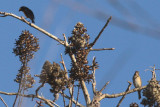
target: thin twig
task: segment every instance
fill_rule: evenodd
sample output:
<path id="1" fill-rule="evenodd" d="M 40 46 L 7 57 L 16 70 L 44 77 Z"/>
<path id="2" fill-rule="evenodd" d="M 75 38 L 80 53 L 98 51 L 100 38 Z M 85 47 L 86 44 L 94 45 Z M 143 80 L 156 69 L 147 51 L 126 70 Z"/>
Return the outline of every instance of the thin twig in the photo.
<path id="1" fill-rule="evenodd" d="M 110 50 L 114 50 L 116 48 L 102 48 L 100 49 L 90 49 L 90 51 L 97 51 Z"/>
<path id="2" fill-rule="evenodd" d="M 4 103 L 6 107 L 8 107 L 8 106 L 5 102 L 1 96 L 0 97 L 1 101 Z"/>
<path id="3" fill-rule="evenodd" d="M 124 97 L 122 97 L 117 105 L 117 107 L 119 107 L 122 102 L 124 99 L 126 95 L 125 93 L 123 96 Z M 129 83 L 128 87 L 125 92 L 129 91 L 132 84 L 129 80 L 128 83 Z"/>
<path id="4" fill-rule="evenodd" d="M 81 104 L 74 99 L 72 99 L 72 100 L 75 105 L 77 102 L 77 106 L 81 107 L 85 107 L 85 106 Z M 60 91 L 61 95 L 70 100 L 70 97 L 67 95 L 61 92 Z"/>
<path id="5" fill-rule="evenodd" d="M 51 107 L 55 107 L 51 104 L 53 104 L 58 107 L 61 107 L 52 101 L 41 96 L 37 96 L 33 94 L 27 94 L 29 95 L 24 94 L 23 96 L 23 94 L 19 94 L 19 96 L 30 98 L 37 98 L 44 101 L 45 103 Z M 18 95 L 18 93 L 9 93 L 0 91 L 0 94 L 9 95 Z"/>
<path id="6" fill-rule="evenodd" d="M 67 39 L 64 33 L 63 35 L 65 43 L 65 46 L 69 46 L 68 45 Z"/>
<path id="7" fill-rule="evenodd" d="M 97 40 L 98 40 L 102 33 L 109 23 L 112 17 L 113 16 L 110 16 L 106 23 L 99 33 L 97 37 L 95 39 L 90 45 L 90 47 L 93 47 L 95 44 Z"/>
<path id="8" fill-rule="evenodd" d="M 40 101 L 36 101 L 36 102 L 38 105 L 38 107 L 40 107 L 45 106 L 41 103 L 45 103 L 41 100 Z"/>
<path id="9" fill-rule="evenodd" d="M 66 69 L 65 63 L 63 59 L 62 54 L 61 55 L 61 61 L 62 59 L 61 63 L 64 69 L 66 79 L 67 78 L 68 79 L 67 67 Z"/>
<path id="10" fill-rule="evenodd" d="M 44 82 L 35 90 L 37 91 L 35 91 L 37 96 L 38 96 L 38 92 L 40 89 L 41 88 L 44 86 L 45 82 Z"/>
<path id="11" fill-rule="evenodd" d="M 66 107 L 65 101 L 65 97 L 63 96 L 64 107 Z M 64 91 L 62 91 L 62 94 L 64 94 Z"/>
<path id="12" fill-rule="evenodd" d="M 108 81 L 99 92 L 102 92 L 106 87 L 109 83 L 111 81 Z"/>
<path id="13" fill-rule="evenodd" d="M 15 107 L 16 102 L 18 98 L 19 94 L 21 91 L 22 89 L 21 88 L 22 78 L 19 84 L 18 93 L 18 94 L 17 94 L 13 104 L 13 107 Z M 22 76 L 22 75 L 21 74 L 21 76 Z"/>
<path id="14" fill-rule="evenodd" d="M 37 107 L 37 103 L 33 106 L 36 107 Z"/>
<path id="15" fill-rule="evenodd" d="M 55 93 L 54 95 L 54 99 L 53 102 L 56 102 L 57 101 L 59 97 L 59 93 Z"/>
<path id="16" fill-rule="evenodd" d="M 113 94 L 109 95 L 110 94 L 104 94 L 101 96 L 101 100 L 105 98 L 116 98 L 122 96 L 126 94 L 129 94 L 135 92 L 139 90 L 145 89 L 147 86 L 142 86 L 144 87 L 136 88 L 135 88 L 126 92 L 122 92 L 117 94 Z"/>
<path id="17" fill-rule="evenodd" d="M 76 102 L 75 107 L 77 107 L 78 100 L 79 96 L 80 86 L 78 84 L 78 90 Z"/>

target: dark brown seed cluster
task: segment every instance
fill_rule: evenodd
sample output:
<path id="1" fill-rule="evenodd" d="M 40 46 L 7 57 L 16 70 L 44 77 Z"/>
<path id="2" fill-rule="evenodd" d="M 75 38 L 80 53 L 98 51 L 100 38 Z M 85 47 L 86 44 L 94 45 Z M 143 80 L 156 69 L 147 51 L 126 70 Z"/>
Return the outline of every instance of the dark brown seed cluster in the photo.
<path id="1" fill-rule="evenodd" d="M 75 26 L 74 30 L 72 32 L 72 36 L 68 38 L 68 40 L 70 44 L 70 48 L 66 48 L 65 53 L 68 54 L 66 53 L 71 53 L 75 54 L 76 52 L 77 51 L 81 49 L 83 49 L 87 47 L 88 47 L 89 43 L 89 39 L 90 37 L 86 32 L 87 30 L 81 22 L 78 22 Z"/>
<path id="2" fill-rule="evenodd" d="M 19 56 L 19 60 L 21 61 L 22 65 L 16 77 L 15 81 L 18 83 L 22 83 L 22 87 L 23 85 L 24 89 L 31 88 L 33 83 L 35 82 L 33 77 L 31 77 L 30 73 L 29 75 L 30 68 L 28 66 L 28 62 L 34 57 L 34 53 L 32 52 L 36 52 L 39 48 L 38 39 L 32 35 L 32 34 L 25 30 L 24 32 L 23 30 L 21 35 L 20 35 L 18 40 L 16 40 L 15 47 L 13 50 L 13 54 L 14 52 L 16 56 Z"/>
<path id="3" fill-rule="evenodd" d="M 66 72 L 63 71 L 58 63 L 53 62 L 53 63 L 52 65 L 49 61 L 45 61 L 44 66 L 43 64 L 43 68 L 40 75 L 39 74 L 40 82 L 41 83 L 46 83 L 51 84 L 49 85 L 53 88 L 49 90 L 51 91 L 51 92 L 55 94 L 59 93 L 59 91 L 65 90 L 68 85 L 68 78 L 66 76 Z"/>
<path id="4" fill-rule="evenodd" d="M 132 103 L 131 102 L 130 107 L 138 107 L 140 106 L 136 103 Z"/>
<path id="5" fill-rule="evenodd" d="M 160 85 L 158 81 L 154 78 L 155 79 L 150 80 L 148 85 L 147 86 L 143 91 L 143 96 L 144 96 L 146 97 L 142 100 L 141 104 L 144 104 L 142 105 L 151 107 L 153 106 L 156 107 L 160 107 Z"/>
<path id="6" fill-rule="evenodd" d="M 81 48 L 84 48 L 88 46 L 89 44 L 89 38 L 90 38 L 88 34 L 86 32 L 87 30 L 81 22 L 78 22 L 75 26 L 74 30 L 72 32 L 72 38 L 71 36 L 68 40 L 70 41 L 68 42 L 72 44 L 70 45 L 74 47 L 72 48 L 76 48 L 74 49 L 78 50 Z"/>
<path id="7" fill-rule="evenodd" d="M 78 22 L 75 26 L 74 30 L 72 31 L 72 35 L 68 40 L 70 44 L 69 48 L 66 48 L 66 54 L 71 54 L 69 55 L 74 54 L 75 56 L 77 65 L 72 64 L 71 70 L 69 70 L 70 76 L 71 79 L 72 77 L 72 80 L 80 80 L 84 79 L 82 80 L 87 81 L 89 82 L 93 77 L 93 75 L 88 72 L 92 69 L 92 67 L 88 65 L 88 62 L 87 57 L 89 52 L 88 47 L 89 49 L 89 40 L 90 36 L 86 33 L 87 30 L 82 23 Z"/>
<path id="8" fill-rule="evenodd" d="M 25 30 L 24 32 L 23 30 L 21 35 L 20 35 L 18 40 L 16 40 L 15 47 L 17 47 L 13 49 L 13 52 L 17 55 L 15 56 L 19 56 L 19 58 L 22 63 L 26 63 L 35 56 L 34 55 L 33 51 L 34 52 L 35 52 L 39 50 L 39 48 L 38 39 L 32 35 L 32 34 Z"/>

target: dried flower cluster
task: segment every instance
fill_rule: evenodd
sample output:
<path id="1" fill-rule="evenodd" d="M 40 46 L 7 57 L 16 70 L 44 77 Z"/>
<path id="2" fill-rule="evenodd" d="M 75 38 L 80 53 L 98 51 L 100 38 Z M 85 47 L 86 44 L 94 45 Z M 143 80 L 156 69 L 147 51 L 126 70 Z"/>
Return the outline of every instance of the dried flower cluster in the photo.
<path id="1" fill-rule="evenodd" d="M 15 47 L 17 47 L 13 49 L 13 52 L 17 55 L 15 56 L 19 56 L 20 61 L 24 64 L 28 64 L 26 63 L 30 61 L 30 58 L 31 60 L 34 56 L 34 53 L 32 52 L 35 52 L 39 50 L 39 48 L 38 39 L 32 35 L 32 34 L 25 30 L 24 32 L 23 30 L 21 35 L 20 35 L 18 40 L 16 40 Z"/>
<path id="2" fill-rule="evenodd" d="M 29 74 L 30 68 L 27 66 L 29 61 L 34 57 L 34 53 L 32 52 L 36 52 L 39 48 L 38 39 L 32 35 L 32 34 L 25 30 L 24 32 L 23 30 L 21 35 L 20 35 L 18 40 L 16 40 L 15 47 L 13 50 L 13 54 L 14 52 L 16 56 L 19 56 L 19 60 L 21 61 L 22 65 L 19 71 L 19 72 L 16 77 L 15 81 L 18 83 L 22 83 L 22 87 L 23 85 L 24 89 L 31 88 L 33 83 L 35 82 L 34 78 Z"/>
<path id="3" fill-rule="evenodd" d="M 60 65 L 54 62 L 53 63 L 52 65 L 49 61 L 45 61 L 44 66 L 43 64 L 43 68 L 40 75 L 39 74 L 40 81 L 38 82 L 42 83 L 46 83 L 51 84 L 49 85 L 53 88 L 49 90 L 56 95 L 58 93 L 60 92 L 58 91 L 65 90 L 66 88 L 67 85 L 68 87 L 68 78 L 66 76 L 66 72 L 65 72 L 61 69 Z"/>
<path id="4" fill-rule="evenodd" d="M 70 71 L 69 69 L 70 77 L 71 78 L 73 79 L 71 80 L 77 80 L 75 81 L 82 80 L 87 81 L 89 82 L 93 77 L 93 75 L 89 73 L 89 69 L 90 71 L 92 67 L 88 65 L 87 66 L 88 62 L 87 58 L 89 51 L 89 40 L 90 36 L 86 33 L 87 30 L 82 23 L 78 22 L 75 26 L 74 30 L 72 31 L 72 35 L 68 40 L 70 44 L 69 48 L 66 48 L 66 55 L 67 53 L 70 54 L 74 54 L 76 59 L 77 66 L 76 67 L 73 63 L 71 69 Z"/>
<path id="5" fill-rule="evenodd" d="M 69 37 L 68 41 L 69 41 L 70 44 L 71 42 L 70 46 L 72 46 L 72 51 L 75 52 L 83 48 L 86 48 L 89 44 L 89 40 L 90 36 L 86 33 L 87 30 L 81 22 L 78 22 L 75 26 L 74 30 L 72 32 L 72 37 Z M 76 51 L 73 51 L 74 50 Z"/>
<path id="6" fill-rule="evenodd" d="M 148 104 L 149 107 L 154 106 L 155 107 L 159 107 L 160 105 L 160 85 L 158 81 L 156 79 L 155 77 L 154 79 L 150 80 L 147 86 L 143 91 L 143 96 L 147 97 L 143 99 L 141 103 L 142 104 L 145 106 L 147 106 Z"/>

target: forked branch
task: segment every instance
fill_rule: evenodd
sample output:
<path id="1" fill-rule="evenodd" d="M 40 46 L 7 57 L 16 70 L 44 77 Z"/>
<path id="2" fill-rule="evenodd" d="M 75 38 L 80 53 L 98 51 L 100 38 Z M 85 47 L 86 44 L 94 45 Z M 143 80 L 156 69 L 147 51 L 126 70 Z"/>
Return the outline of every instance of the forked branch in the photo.
<path id="1" fill-rule="evenodd" d="M 38 92 L 40 89 L 41 88 L 44 86 L 45 82 L 44 82 L 36 89 L 35 93 L 36 91 L 36 96 L 38 96 Z"/>
<path id="2" fill-rule="evenodd" d="M 119 107 L 122 102 L 124 99 L 126 95 L 125 93 L 122 98 L 120 100 L 117 106 L 118 107 Z M 129 91 L 132 84 L 129 80 L 128 83 L 129 83 L 128 87 L 125 92 Z"/>

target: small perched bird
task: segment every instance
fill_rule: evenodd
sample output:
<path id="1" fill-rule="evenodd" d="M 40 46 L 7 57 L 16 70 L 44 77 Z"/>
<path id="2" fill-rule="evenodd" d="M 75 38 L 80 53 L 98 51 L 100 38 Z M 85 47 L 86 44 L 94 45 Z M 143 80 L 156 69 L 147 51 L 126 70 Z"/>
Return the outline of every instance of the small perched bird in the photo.
<path id="1" fill-rule="evenodd" d="M 22 11 L 25 15 L 26 17 L 31 19 L 33 24 L 34 23 L 36 23 L 34 21 L 35 17 L 34 19 L 34 15 L 32 11 L 33 10 L 31 10 L 28 8 L 24 6 L 23 6 L 21 7 L 20 7 L 19 11 Z"/>
<path id="2" fill-rule="evenodd" d="M 142 82 L 140 76 L 139 75 L 139 71 L 136 71 L 134 74 L 133 79 L 133 83 L 136 89 L 137 88 L 138 88 L 142 86 Z M 139 90 L 138 93 L 139 99 L 141 99 L 141 90 Z"/>

